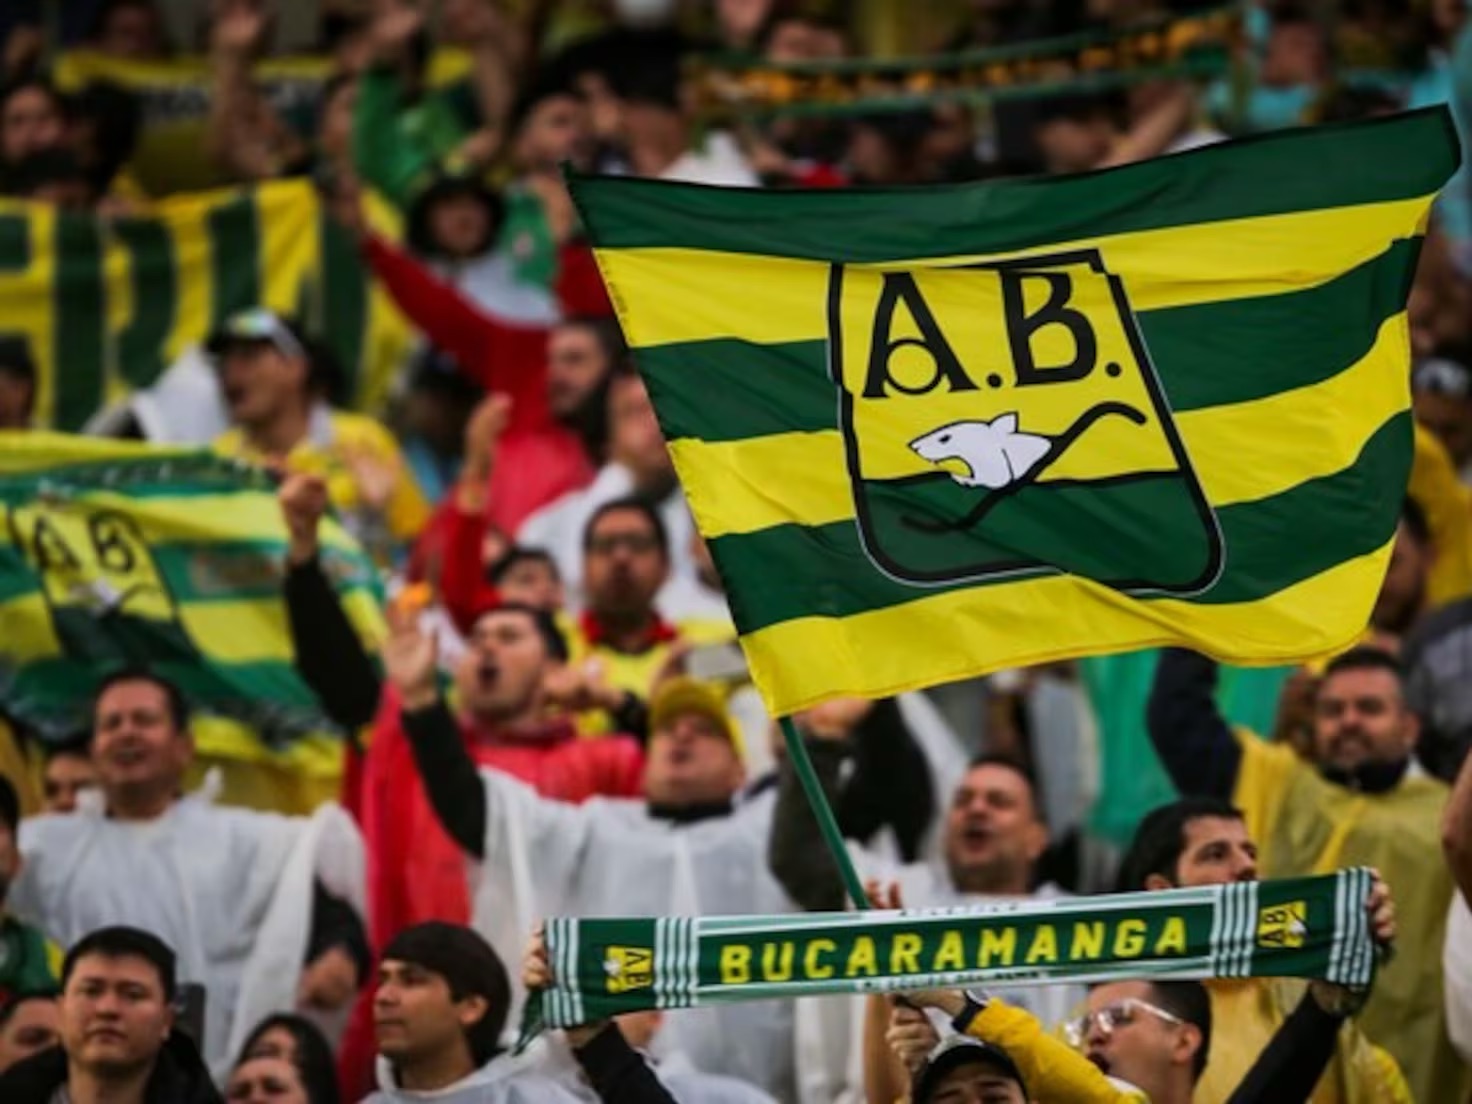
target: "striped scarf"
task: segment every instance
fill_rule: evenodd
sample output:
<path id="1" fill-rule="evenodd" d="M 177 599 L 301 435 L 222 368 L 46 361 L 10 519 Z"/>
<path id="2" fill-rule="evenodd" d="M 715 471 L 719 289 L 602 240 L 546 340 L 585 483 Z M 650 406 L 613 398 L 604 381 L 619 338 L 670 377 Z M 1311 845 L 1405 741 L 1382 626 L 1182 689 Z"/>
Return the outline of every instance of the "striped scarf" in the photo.
<path id="1" fill-rule="evenodd" d="M 971 985 L 1281 976 L 1321 979 L 1357 989 L 1370 985 L 1378 957 L 1364 906 L 1372 882 L 1368 869 L 1353 867 L 1326 876 L 1081 898 L 907 911 L 768 916 L 601 919 L 554 918 L 546 923 L 545 940 L 555 983 L 529 1002 L 523 1025 L 524 1042 L 543 1029 L 571 1026 L 643 1009 L 678 1009 L 731 1002 L 830 994 L 856 994 Z"/>

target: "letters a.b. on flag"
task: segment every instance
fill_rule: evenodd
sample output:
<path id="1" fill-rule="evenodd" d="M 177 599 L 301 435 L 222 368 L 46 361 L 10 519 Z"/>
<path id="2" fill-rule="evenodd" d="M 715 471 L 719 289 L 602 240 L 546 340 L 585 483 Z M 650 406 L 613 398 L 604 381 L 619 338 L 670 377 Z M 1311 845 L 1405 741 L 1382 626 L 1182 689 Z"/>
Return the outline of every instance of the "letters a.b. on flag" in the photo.
<path id="1" fill-rule="evenodd" d="M 833 265 L 828 300 L 830 371 L 840 390 L 841 420 L 858 526 L 866 553 L 879 570 L 900 582 L 921 586 L 1067 572 L 1133 593 L 1195 594 L 1209 587 L 1220 574 L 1224 554 L 1220 529 L 1186 453 L 1120 280 L 1108 272 L 1097 249 L 988 263 L 905 267 Z"/>

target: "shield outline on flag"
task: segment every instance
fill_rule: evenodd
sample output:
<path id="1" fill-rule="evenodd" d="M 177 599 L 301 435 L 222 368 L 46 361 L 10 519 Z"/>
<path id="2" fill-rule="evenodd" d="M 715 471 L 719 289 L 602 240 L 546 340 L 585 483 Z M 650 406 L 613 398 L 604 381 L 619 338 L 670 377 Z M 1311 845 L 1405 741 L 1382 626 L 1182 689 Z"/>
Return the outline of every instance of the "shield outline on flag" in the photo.
<path id="1" fill-rule="evenodd" d="M 1225 569 L 1225 541 L 1214 509 L 1209 503 L 1183 442 L 1120 277 L 1106 269 L 1100 249 L 1088 247 L 952 265 L 870 266 L 887 270 L 964 270 L 1047 269 L 1082 264 L 1105 279 L 1123 330 L 1162 432 L 1205 534 L 1209 551 L 1201 574 L 1187 583 L 1171 587 L 1145 579 L 1089 580 L 1134 596 L 1192 597 L 1213 587 Z M 843 380 L 842 287 L 845 262 L 829 265 L 827 308 L 827 352 L 830 378 L 838 393 L 840 431 L 842 436 L 860 546 L 873 566 L 892 581 L 918 588 L 1068 574 L 1055 565 L 1037 561 L 1018 561 L 996 565 L 979 564 L 953 571 L 920 572 L 909 569 L 885 552 L 873 531 L 868 501 L 862 490 L 858 438 L 853 426 L 854 399 Z"/>

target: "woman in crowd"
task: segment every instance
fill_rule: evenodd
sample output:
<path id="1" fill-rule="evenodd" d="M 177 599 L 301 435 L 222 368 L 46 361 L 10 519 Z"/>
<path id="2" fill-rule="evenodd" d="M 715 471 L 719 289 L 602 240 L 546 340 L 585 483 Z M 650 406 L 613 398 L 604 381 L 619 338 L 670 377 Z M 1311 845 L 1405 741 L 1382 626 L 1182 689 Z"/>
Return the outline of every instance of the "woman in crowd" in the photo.
<path id="1" fill-rule="evenodd" d="M 225 1098 L 232 1104 L 340 1104 L 331 1048 L 323 1035 L 309 1020 L 297 1015 L 281 1013 L 263 1019 L 248 1038 L 227 1085 Z"/>

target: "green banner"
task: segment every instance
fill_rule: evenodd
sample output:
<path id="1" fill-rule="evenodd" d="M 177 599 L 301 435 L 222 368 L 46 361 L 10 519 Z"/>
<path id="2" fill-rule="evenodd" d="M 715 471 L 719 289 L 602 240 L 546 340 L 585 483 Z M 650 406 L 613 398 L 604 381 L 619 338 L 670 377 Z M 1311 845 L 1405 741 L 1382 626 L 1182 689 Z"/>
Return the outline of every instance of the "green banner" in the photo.
<path id="1" fill-rule="evenodd" d="M 919 108 L 942 102 L 973 102 L 1101 90 L 1130 82 L 1177 77 L 1214 77 L 1228 72 L 1231 48 L 1240 33 L 1240 13 L 1233 7 L 1172 19 L 1159 20 L 1121 31 L 1090 32 L 946 55 L 890 60 L 865 59 L 784 64 L 755 63 L 746 58 L 714 56 L 700 59 L 693 70 L 696 111 L 709 122 L 737 118 L 833 116 Z"/>
<path id="2" fill-rule="evenodd" d="M 64 52 L 55 65 L 55 81 L 63 91 L 74 93 L 93 83 L 106 82 L 132 93 L 139 101 L 143 124 L 139 144 L 128 167 L 142 186 L 153 196 L 218 187 L 230 181 L 208 157 L 202 155 L 214 79 L 211 59 L 203 55 L 181 56 L 161 61 L 137 61 L 110 57 L 87 49 Z M 267 57 L 252 67 L 251 75 L 255 87 L 280 118 L 307 139 L 316 134 L 320 93 L 335 69 L 333 58 L 325 56 Z M 433 54 L 427 77 L 432 88 L 468 81 L 472 62 L 467 52 L 446 48 Z"/>
<path id="3" fill-rule="evenodd" d="M 776 916 L 609 919 L 556 918 L 546 922 L 545 940 L 555 983 L 527 1004 L 524 1039 L 545 1027 L 568 1027 L 634 1011 L 829 994 L 886 992 L 981 984 L 1039 984 L 1127 979 L 1289 976 L 1321 979 L 1360 989 L 1372 981 L 1377 959 L 1365 905 L 1372 881 L 1369 870 L 1356 867 L 1319 877 L 1129 894 L 936 910 Z"/>
<path id="4" fill-rule="evenodd" d="M 117 667 L 144 665 L 173 680 L 194 708 L 193 731 L 200 754 L 225 762 L 269 765 L 287 773 L 332 782 L 341 770 L 342 735 L 327 721 L 315 696 L 296 673 L 282 592 L 286 535 L 273 483 L 264 472 L 206 452 L 36 432 L 0 434 L 0 694 L 9 716 L 43 739 L 65 739 L 88 727 L 88 700 L 98 680 Z M 370 649 L 382 635 L 380 582 L 372 563 L 335 520 L 323 529 L 323 561 L 354 624 Z"/>

